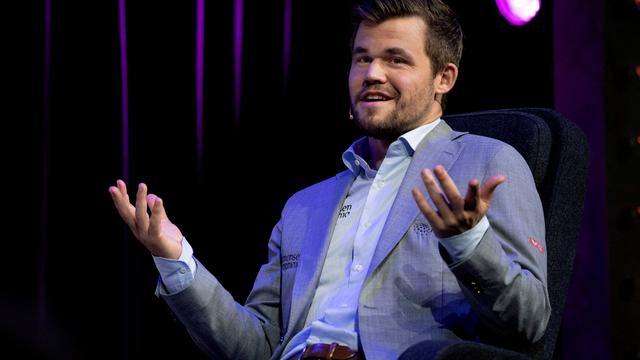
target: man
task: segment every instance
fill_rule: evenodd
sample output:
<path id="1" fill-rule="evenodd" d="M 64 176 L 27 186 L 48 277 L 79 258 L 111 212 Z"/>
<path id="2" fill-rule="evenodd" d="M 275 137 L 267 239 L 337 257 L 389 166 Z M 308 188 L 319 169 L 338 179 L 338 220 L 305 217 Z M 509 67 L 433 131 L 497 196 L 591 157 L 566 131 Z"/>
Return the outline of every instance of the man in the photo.
<path id="1" fill-rule="evenodd" d="M 261 269 L 245 305 L 238 305 L 213 275 L 192 257 L 193 251 L 177 227 L 169 221 L 160 198 L 147 192 L 146 185 L 140 183 L 134 207 L 129 201 L 123 181 L 109 189 L 120 215 L 153 255 L 162 278 L 156 291 L 168 304 L 202 350 L 213 357 L 240 359 L 344 358 L 397 359 L 407 348 L 425 341 L 489 340 L 498 338 L 530 342 L 538 340 L 544 331 L 550 312 L 546 283 L 546 256 L 528 243 L 531 237 L 544 246 L 544 223 L 541 205 L 528 166 L 514 149 L 499 141 L 452 131 L 441 118 L 443 98 L 456 83 L 463 36 L 452 11 L 439 0 L 366 0 L 353 11 L 356 19 L 349 84 L 353 117 L 367 136 L 357 141 L 342 155 L 348 170 L 293 195 L 286 204 L 269 240 L 269 261 Z"/>

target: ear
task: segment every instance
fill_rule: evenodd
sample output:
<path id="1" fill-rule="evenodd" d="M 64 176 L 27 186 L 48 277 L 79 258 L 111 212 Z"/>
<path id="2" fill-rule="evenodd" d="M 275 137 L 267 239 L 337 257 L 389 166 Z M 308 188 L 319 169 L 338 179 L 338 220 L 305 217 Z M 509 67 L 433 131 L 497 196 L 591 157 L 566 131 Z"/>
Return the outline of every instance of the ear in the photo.
<path id="1" fill-rule="evenodd" d="M 458 68 L 455 64 L 451 63 L 447 63 L 442 71 L 437 74 L 434 83 L 436 96 L 445 94 L 449 92 L 453 87 L 457 79 L 458 75 Z"/>

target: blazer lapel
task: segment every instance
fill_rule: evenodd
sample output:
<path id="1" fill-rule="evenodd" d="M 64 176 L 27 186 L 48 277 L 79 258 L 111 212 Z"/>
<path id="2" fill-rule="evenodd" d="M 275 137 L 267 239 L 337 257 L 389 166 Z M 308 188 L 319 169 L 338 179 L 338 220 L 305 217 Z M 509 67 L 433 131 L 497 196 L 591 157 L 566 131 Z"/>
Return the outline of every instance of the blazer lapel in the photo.
<path id="1" fill-rule="evenodd" d="M 411 193 L 412 188 L 416 186 L 424 188 L 420 173 L 423 168 L 432 168 L 437 165 L 441 165 L 448 169 L 457 157 L 459 149 L 450 141 L 467 133 L 454 132 L 443 120 L 421 141 L 416 150 L 399 189 L 379 239 L 367 276 L 371 275 L 401 239 L 420 212 Z"/>
<path id="2" fill-rule="evenodd" d="M 297 329 L 296 325 L 303 323 L 317 286 L 332 235 L 339 209 L 347 194 L 351 184 L 355 178 L 349 170 L 337 175 L 331 189 L 319 195 L 317 200 L 318 204 L 310 213 L 304 236 L 305 240 L 301 248 L 300 263 L 292 292 L 291 315 L 288 322 L 287 330 Z"/>

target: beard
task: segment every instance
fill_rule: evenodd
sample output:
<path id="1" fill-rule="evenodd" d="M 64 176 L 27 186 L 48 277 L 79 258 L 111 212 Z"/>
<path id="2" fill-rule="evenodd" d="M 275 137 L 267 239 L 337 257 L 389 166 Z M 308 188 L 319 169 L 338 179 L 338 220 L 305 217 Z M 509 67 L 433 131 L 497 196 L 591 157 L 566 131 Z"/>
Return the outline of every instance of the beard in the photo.
<path id="1" fill-rule="evenodd" d="M 383 118 L 375 120 L 373 118 L 380 115 L 376 113 L 369 113 L 367 110 L 362 113 L 358 112 L 352 104 L 354 120 L 358 128 L 367 136 L 375 139 L 388 141 L 392 142 L 398 139 L 401 135 L 422 125 L 425 116 L 428 112 L 428 103 L 421 109 L 408 109 L 406 105 L 399 101 L 393 111 L 383 116 Z"/>

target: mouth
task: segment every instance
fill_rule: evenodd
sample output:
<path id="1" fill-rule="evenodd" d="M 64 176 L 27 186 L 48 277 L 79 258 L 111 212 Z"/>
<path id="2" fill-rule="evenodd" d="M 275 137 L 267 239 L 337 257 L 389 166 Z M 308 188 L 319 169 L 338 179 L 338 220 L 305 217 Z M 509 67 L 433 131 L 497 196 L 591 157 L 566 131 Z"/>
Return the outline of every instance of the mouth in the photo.
<path id="1" fill-rule="evenodd" d="M 359 100 L 363 105 L 368 106 L 373 106 L 384 103 L 390 101 L 395 98 L 389 94 L 385 92 L 379 91 L 366 91 L 360 95 Z"/>

